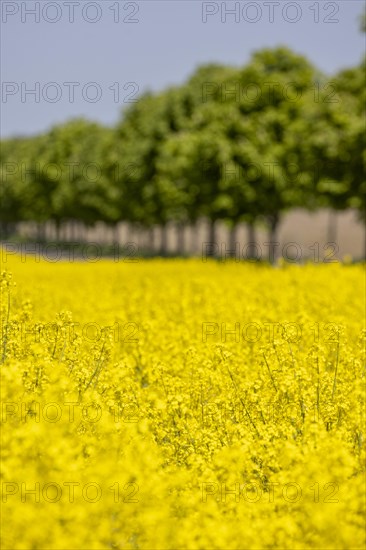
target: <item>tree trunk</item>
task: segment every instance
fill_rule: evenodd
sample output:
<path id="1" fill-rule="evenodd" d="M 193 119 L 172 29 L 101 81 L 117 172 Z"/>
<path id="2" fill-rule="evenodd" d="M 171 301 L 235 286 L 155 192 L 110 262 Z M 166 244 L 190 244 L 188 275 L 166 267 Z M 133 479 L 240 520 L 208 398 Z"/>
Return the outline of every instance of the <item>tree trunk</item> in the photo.
<path id="1" fill-rule="evenodd" d="M 209 231 L 209 242 L 212 243 L 216 243 L 216 220 L 210 220 Z"/>
<path id="2" fill-rule="evenodd" d="M 161 227 L 161 239 L 160 252 L 162 256 L 166 256 L 168 251 L 168 229 L 166 224 L 163 224 Z"/>
<path id="3" fill-rule="evenodd" d="M 113 226 L 113 243 L 115 244 L 119 244 L 120 239 L 119 238 L 119 227 L 118 223 L 115 223 Z"/>
<path id="4" fill-rule="evenodd" d="M 268 255 L 268 261 L 273 265 L 276 260 L 276 244 L 277 246 L 276 240 L 277 232 L 279 221 L 279 216 L 277 212 L 269 217 L 269 232 Z"/>
<path id="5" fill-rule="evenodd" d="M 76 221 L 74 220 L 70 220 L 69 224 L 70 228 L 70 240 L 73 242 L 75 242 L 76 238 Z"/>
<path id="6" fill-rule="evenodd" d="M 219 254 L 217 254 L 218 250 L 218 244 L 216 241 L 217 231 L 216 224 L 216 220 L 210 220 L 209 224 L 208 239 L 208 240 L 205 244 L 205 248 L 204 255 L 208 257 L 215 257 Z"/>
<path id="7" fill-rule="evenodd" d="M 38 223 L 37 226 L 37 241 L 42 242 L 45 240 L 45 227 L 44 223 Z"/>
<path id="8" fill-rule="evenodd" d="M 230 256 L 236 259 L 240 259 L 240 245 L 238 242 L 238 224 L 234 223 L 230 229 L 229 238 L 229 250 L 227 251 Z"/>
<path id="9" fill-rule="evenodd" d="M 255 227 L 253 222 L 248 223 L 248 239 L 247 254 L 247 258 L 245 258 L 251 260 L 257 258 L 256 253 L 257 252 L 256 247 Z"/>
<path id="10" fill-rule="evenodd" d="M 178 255 L 183 256 L 185 252 L 185 225 L 183 222 L 179 222 L 177 226 L 177 251 Z"/>
<path id="11" fill-rule="evenodd" d="M 155 249 L 155 235 L 154 226 L 152 226 L 148 228 L 148 251 L 153 254 Z"/>
<path id="12" fill-rule="evenodd" d="M 56 220 L 55 223 L 55 224 L 56 242 L 60 242 L 61 223 L 60 220 Z"/>
<path id="13" fill-rule="evenodd" d="M 196 253 L 197 249 L 197 242 L 198 224 L 197 220 L 191 222 L 190 228 L 191 234 L 190 244 L 190 248 L 189 252 L 194 255 Z"/>

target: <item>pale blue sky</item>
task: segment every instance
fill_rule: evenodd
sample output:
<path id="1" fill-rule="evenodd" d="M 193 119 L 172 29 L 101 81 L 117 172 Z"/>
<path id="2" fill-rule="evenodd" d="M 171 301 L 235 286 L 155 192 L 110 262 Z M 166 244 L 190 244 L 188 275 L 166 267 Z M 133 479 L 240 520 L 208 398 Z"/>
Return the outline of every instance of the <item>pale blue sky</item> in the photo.
<path id="1" fill-rule="evenodd" d="M 202 2 L 197 0 L 171 1 L 150 0 L 131 2 L 112 0 L 90 2 L 86 0 L 9 2 L 1 0 L 2 15 L 1 62 L 2 93 L 1 100 L 2 122 L 2 137 L 41 132 L 56 124 L 78 115 L 110 125 L 115 124 L 126 101 L 145 89 L 160 90 L 168 85 L 182 83 L 199 64 L 215 61 L 235 65 L 245 64 L 254 50 L 284 44 L 305 55 L 322 70 L 330 75 L 341 68 L 359 63 L 365 48 L 365 38 L 359 31 L 358 17 L 362 12 L 365 2 L 356 0 L 330 1 L 300 0 L 296 2 L 262 0 L 255 2 Z M 26 91 L 39 85 L 39 97 L 26 95 Z M 70 101 L 72 85 L 64 82 L 80 83 L 74 89 L 74 102 Z M 236 7 L 236 14 L 227 14 L 226 23 L 223 5 L 229 10 Z M 93 101 L 97 92 L 102 95 L 99 100 Z M 36 16 L 26 12 L 36 8 Z M 74 22 L 69 22 L 74 8 Z M 34 20 L 39 11 L 39 23 Z"/>

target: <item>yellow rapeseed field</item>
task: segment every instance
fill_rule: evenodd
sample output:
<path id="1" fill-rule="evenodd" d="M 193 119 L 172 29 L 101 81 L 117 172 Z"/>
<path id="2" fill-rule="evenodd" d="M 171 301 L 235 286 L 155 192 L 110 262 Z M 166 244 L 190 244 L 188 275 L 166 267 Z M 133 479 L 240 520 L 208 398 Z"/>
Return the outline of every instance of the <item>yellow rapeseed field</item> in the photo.
<path id="1" fill-rule="evenodd" d="M 179 549 L 360 549 L 365 547 L 365 422 L 364 269 L 361 265 L 322 264 L 268 266 L 245 263 L 186 260 L 148 260 L 133 262 L 54 262 L 11 256 L 3 263 L 1 320 L 2 422 L 2 548 L 10 550 Z"/>

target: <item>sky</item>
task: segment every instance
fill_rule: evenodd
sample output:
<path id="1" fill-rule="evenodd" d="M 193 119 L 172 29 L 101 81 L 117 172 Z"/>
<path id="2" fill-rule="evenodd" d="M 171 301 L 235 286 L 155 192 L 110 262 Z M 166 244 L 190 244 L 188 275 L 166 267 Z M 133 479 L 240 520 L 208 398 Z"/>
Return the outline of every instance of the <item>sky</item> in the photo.
<path id="1" fill-rule="evenodd" d="M 241 66 L 248 62 L 253 51 L 266 47 L 285 45 L 302 54 L 330 76 L 342 68 L 358 64 L 365 52 L 365 36 L 360 33 L 358 19 L 364 8 L 363 0 L 326 1 L 302 0 L 295 2 L 284 0 L 233 1 L 204 2 L 196 0 L 134 1 L 107 0 L 9 1 L 1 0 L 1 136 L 34 135 L 72 118 L 81 116 L 108 125 L 116 124 L 124 107 L 135 100 L 142 91 L 163 89 L 168 86 L 182 83 L 201 64 L 212 62 Z"/>

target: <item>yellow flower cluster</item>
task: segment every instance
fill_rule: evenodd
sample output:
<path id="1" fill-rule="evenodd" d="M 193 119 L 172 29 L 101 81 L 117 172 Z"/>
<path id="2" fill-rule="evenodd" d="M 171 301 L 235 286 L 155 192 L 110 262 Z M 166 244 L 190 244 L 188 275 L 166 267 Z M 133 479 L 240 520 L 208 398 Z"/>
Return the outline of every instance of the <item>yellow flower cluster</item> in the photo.
<path id="1" fill-rule="evenodd" d="M 126 549 L 166 550 L 251 549 L 360 549 L 365 547 L 365 446 L 364 441 L 365 351 L 363 267 L 359 265 L 283 265 L 276 267 L 228 262 L 189 260 L 150 260 L 133 263 L 53 263 L 12 257 L 1 276 L 2 466 L 2 549 L 7 550 Z"/>

